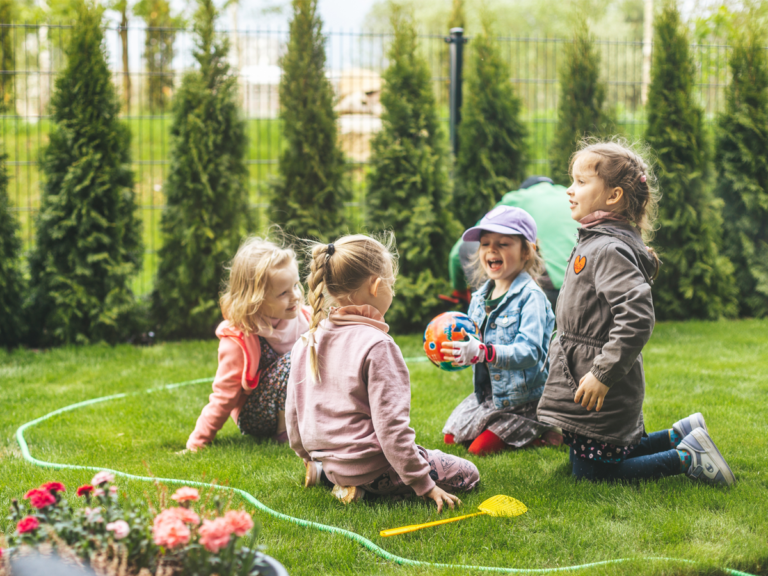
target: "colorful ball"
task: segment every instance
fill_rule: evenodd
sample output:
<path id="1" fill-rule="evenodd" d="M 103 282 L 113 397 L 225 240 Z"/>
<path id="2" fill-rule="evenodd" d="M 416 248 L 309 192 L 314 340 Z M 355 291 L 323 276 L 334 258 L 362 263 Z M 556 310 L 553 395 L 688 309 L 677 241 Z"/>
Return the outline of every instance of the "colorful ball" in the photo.
<path id="1" fill-rule="evenodd" d="M 435 317 L 428 325 L 424 333 L 424 350 L 427 356 L 437 367 L 447 371 L 458 371 L 469 367 L 468 365 L 462 366 L 455 366 L 449 361 L 444 361 L 441 351 L 443 342 L 468 340 L 470 334 L 480 338 L 480 331 L 476 323 L 466 314 L 458 312 L 446 312 Z M 467 335 L 462 335 L 462 328 Z"/>

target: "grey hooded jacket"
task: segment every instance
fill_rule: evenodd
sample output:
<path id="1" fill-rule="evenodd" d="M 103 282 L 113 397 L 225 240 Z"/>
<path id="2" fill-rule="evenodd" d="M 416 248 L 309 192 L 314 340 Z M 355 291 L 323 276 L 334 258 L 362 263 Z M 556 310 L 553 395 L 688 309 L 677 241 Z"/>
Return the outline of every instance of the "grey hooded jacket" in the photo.
<path id="1" fill-rule="evenodd" d="M 572 252 L 557 304 L 557 338 L 550 348 L 550 371 L 538 409 L 539 421 L 600 441 L 620 446 L 638 444 L 644 431 L 642 408 L 645 391 L 645 383 L 641 351 L 651 336 L 654 325 L 654 312 L 651 291 L 652 278 L 656 269 L 656 262 L 648 252 L 638 231 L 628 224 L 610 222 L 588 229 L 579 229 L 579 242 Z M 590 371 L 597 379 L 610 388 L 600 412 L 589 411 L 573 401 L 580 379 Z"/>

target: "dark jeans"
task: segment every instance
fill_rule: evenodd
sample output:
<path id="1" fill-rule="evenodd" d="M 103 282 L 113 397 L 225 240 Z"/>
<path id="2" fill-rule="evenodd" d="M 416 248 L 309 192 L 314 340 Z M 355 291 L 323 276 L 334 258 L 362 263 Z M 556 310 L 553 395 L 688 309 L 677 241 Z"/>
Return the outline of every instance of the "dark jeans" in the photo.
<path id="1" fill-rule="evenodd" d="M 639 445 L 635 446 L 625 461 L 618 463 L 604 463 L 591 461 L 574 455 L 573 450 L 569 450 L 570 458 L 572 465 L 572 475 L 578 479 L 584 479 L 592 481 L 603 481 L 653 479 L 682 474 L 681 460 L 676 449 L 671 448 L 668 429 L 645 436 Z"/>

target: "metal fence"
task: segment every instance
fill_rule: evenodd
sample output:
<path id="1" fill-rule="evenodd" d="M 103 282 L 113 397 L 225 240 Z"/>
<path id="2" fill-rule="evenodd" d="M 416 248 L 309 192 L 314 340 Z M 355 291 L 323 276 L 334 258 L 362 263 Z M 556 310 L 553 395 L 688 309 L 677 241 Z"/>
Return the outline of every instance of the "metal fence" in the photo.
<path id="1" fill-rule="evenodd" d="M 132 165 L 143 222 L 146 253 L 144 268 L 134 287 L 139 294 L 149 292 L 157 265 L 156 252 L 160 245 L 159 221 L 164 202 L 163 185 L 169 162 L 170 99 L 184 72 L 192 68 L 194 43 L 190 30 L 167 28 L 106 28 L 106 51 L 117 91 L 124 104 L 123 117 L 131 129 Z M 34 243 L 34 222 L 40 199 L 39 151 L 47 144 L 50 126 L 48 104 L 57 73 L 64 67 L 64 52 L 69 26 L 0 24 L 0 127 L 10 179 L 9 196 L 19 219 L 26 249 Z M 346 208 L 354 227 L 363 225 L 366 178 L 371 136 L 381 127 L 380 93 L 389 35 L 374 32 L 327 32 L 327 74 L 336 91 L 340 143 L 350 161 L 349 180 L 355 196 Z M 279 61 L 287 42 L 287 32 L 268 30 L 223 30 L 230 41 L 230 62 L 239 79 L 241 104 L 249 138 L 248 159 L 250 200 L 257 212 L 260 227 L 267 223 L 265 185 L 275 171 L 282 144 L 278 97 Z M 548 149 L 556 127 L 559 84 L 558 69 L 567 40 L 555 38 L 502 38 L 498 38 L 502 54 L 509 67 L 509 75 L 523 103 L 523 118 L 529 130 L 530 174 L 548 174 Z M 645 129 L 645 111 L 641 103 L 643 43 L 627 41 L 597 41 L 609 105 L 616 110 L 619 130 L 631 137 L 641 137 Z M 698 77 L 695 94 L 710 124 L 724 103 L 723 90 L 727 82 L 729 47 L 721 45 L 692 45 Z M 443 34 L 420 35 L 420 49 L 429 64 L 439 113 L 448 129 L 449 53 Z M 464 54 L 464 79 L 473 64 L 471 37 Z M 125 72 L 124 54 L 129 56 Z"/>

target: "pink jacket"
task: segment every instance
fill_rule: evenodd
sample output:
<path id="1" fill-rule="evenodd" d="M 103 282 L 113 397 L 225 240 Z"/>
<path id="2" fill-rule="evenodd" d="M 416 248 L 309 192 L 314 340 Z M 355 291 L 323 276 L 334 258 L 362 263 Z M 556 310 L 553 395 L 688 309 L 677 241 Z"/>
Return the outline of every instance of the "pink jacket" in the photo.
<path id="1" fill-rule="evenodd" d="M 258 370 L 261 354 L 259 335 L 255 334 L 247 335 L 230 325 L 229 321 L 225 320 L 217 327 L 216 334 L 220 340 L 218 352 L 218 367 L 212 387 L 213 391 L 209 398 L 209 403 L 204 407 L 188 440 L 186 446 L 189 450 L 194 450 L 212 442 L 218 432 L 224 425 L 230 416 L 237 423 L 239 415 L 248 395 L 258 386 L 259 380 Z M 296 328 L 291 330 L 292 338 L 298 339 L 300 332 L 307 328 L 312 309 L 303 306 L 302 313 L 296 319 L 289 321 L 289 328 Z"/>
<path id="2" fill-rule="evenodd" d="M 286 401 L 286 424 L 291 447 L 305 461 L 318 460 L 331 481 L 342 486 L 362 485 L 373 480 L 391 467 L 419 496 L 428 493 L 435 485 L 429 475 L 430 466 L 417 450 L 414 431 L 410 426 L 410 384 L 409 373 L 400 349 L 386 332 L 388 328 L 379 312 L 371 306 L 348 306 L 332 312 L 328 320 L 324 320 L 314 335 L 320 363 L 320 382 L 313 381 L 308 364 L 309 352 L 306 334 L 294 345 Z"/>

